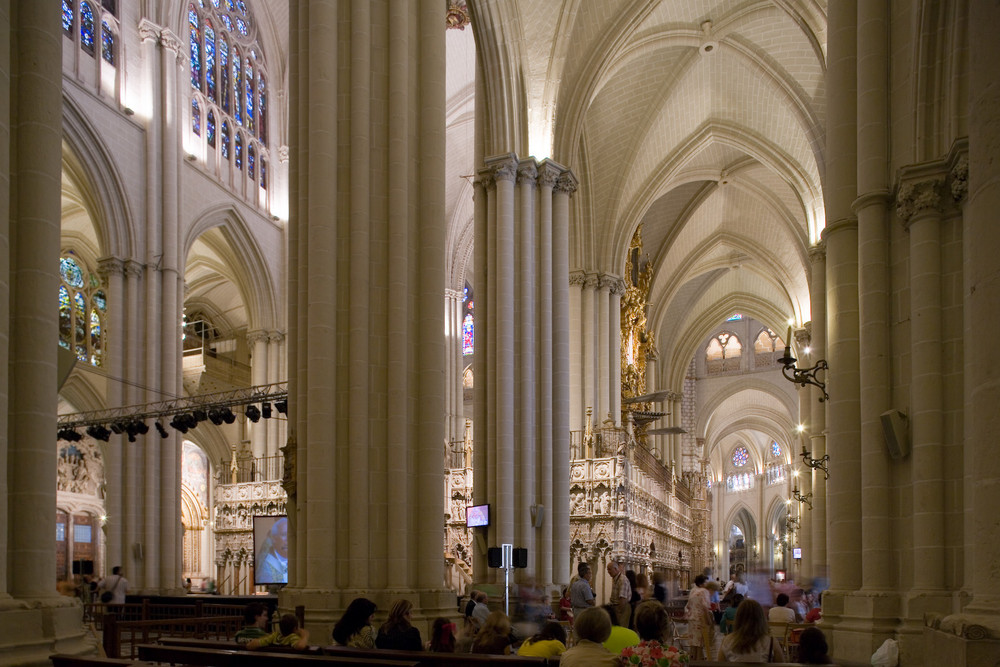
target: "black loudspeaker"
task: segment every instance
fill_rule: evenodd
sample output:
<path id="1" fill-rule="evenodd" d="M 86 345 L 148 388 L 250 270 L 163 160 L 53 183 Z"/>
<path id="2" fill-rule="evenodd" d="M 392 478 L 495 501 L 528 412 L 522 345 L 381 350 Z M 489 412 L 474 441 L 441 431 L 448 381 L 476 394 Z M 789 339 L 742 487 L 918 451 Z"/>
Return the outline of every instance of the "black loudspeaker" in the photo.
<path id="1" fill-rule="evenodd" d="M 83 560 L 82 563 L 82 574 L 87 575 L 94 575 L 94 560 Z"/>
<path id="2" fill-rule="evenodd" d="M 81 561 L 73 561 L 72 566 L 72 572 L 75 576 L 81 574 Z"/>
<path id="3" fill-rule="evenodd" d="M 487 550 L 489 568 L 498 568 L 502 567 L 502 550 L 498 547 L 492 547 Z"/>
<path id="4" fill-rule="evenodd" d="M 516 568 L 527 568 L 527 548 L 513 548 L 513 566 Z"/>
<path id="5" fill-rule="evenodd" d="M 880 415 L 881 424 L 888 452 L 893 459 L 902 459 L 909 453 L 908 430 L 908 423 L 907 416 L 898 410 L 892 409 Z"/>

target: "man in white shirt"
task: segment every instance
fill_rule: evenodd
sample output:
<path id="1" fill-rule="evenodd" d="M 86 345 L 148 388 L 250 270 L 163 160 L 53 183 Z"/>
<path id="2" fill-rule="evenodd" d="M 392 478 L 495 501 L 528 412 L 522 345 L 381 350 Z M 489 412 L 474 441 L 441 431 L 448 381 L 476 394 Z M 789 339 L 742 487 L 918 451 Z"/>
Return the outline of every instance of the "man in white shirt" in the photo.
<path id="1" fill-rule="evenodd" d="M 128 585 L 128 581 L 122 576 L 122 570 L 121 566 L 115 566 L 112 571 L 112 575 L 101 580 L 98 588 L 102 593 L 100 600 L 109 604 L 125 604 Z M 110 599 L 107 599 L 106 591 L 111 593 Z"/>
<path id="2" fill-rule="evenodd" d="M 775 606 L 771 607 L 768 613 L 768 619 L 769 623 L 794 623 L 796 619 L 794 610 L 786 606 L 789 602 L 789 598 L 787 594 L 781 592 L 777 597 Z"/>

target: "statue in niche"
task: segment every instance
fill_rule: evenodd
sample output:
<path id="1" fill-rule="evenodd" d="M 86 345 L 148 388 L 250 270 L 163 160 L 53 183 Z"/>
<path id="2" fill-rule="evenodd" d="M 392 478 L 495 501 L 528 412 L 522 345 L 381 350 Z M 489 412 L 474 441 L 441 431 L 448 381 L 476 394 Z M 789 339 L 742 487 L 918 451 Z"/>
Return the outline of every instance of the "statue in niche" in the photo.
<path id="1" fill-rule="evenodd" d="M 610 500 L 608 491 L 601 494 L 600 501 L 600 514 L 610 514 Z"/>

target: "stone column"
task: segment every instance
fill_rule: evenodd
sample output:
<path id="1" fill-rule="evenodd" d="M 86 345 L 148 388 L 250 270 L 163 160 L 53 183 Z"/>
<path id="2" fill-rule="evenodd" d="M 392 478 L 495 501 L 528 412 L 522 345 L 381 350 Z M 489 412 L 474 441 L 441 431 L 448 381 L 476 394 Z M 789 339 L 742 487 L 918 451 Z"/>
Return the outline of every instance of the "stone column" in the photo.
<path id="1" fill-rule="evenodd" d="M 443 541 L 442 450 L 445 410 L 443 312 L 445 233 L 444 196 L 444 36 L 438 6 L 391 2 L 385 15 L 376 15 L 365 1 L 302 0 L 291 8 L 291 108 L 303 111 L 291 119 L 293 204 L 290 226 L 290 274 L 295 274 L 289 335 L 295 339 L 290 379 L 295 447 L 294 558 L 291 581 L 279 596 L 283 609 L 306 603 L 314 636 L 326 636 L 351 599 L 365 594 L 383 609 L 397 596 L 414 601 L 416 625 L 426 628 L 426 619 L 449 613 L 455 597 L 445 589 L 441 553 Z M 345 180 L 342 188 L 329 187 L 338 174 Z"/>
<path id="2" fill-rule="evenodd" d="M 569 276 L 569 353 L 570 375 L 569 388 L 570 408 L 570 430 L 575 431 L 582 431 L 585 426 L 585 409 L 587 405 L 583 385 L 583 294 L 586 277 L 584 271 L 572 271 Z"/>
<path id="3" fill-rule="evenodd" d="M 99 261 L 98 270 L 105 284 L 107 300 L 116 316 L 110 317 L 105 323 L 107 345 L 105 351 L 105 369 L 111 377 L 129 377 L 126 370 L 126 328 L 127 320 L 124 314 L 132 311 L 133 304 L 125 301 L 125 262 L 119 258 L 108 257 Z M 124 507 L 128 501 L 124 499 L 123 472 L 125 461 L 121 437 L 112 437 L 107 446 L 107 455 L 104 459 L 104 466 L 106 490 L 105 509 L 109 519 L 106 525 L 107 553 L 118 559 L 123 550 Z M 106 401 L 109 406 L 127 405 L 123 395 L 123 383 L 111 381 L 108 385 Z"/>
<path id="4" fill-rule="evenodd" d="M 810 297 L 812 316 L 810 328 L 810 339 L 811 355 L 807 358 L 813 362 L 826 358 L 826 333 L 827 327 L 826 304 L 826 244 L 822 241 L 809 249 L 810 267 Z M 829 576 L 827 554 L 827 521 L 826 478 L 821 472 L 809 469 L 803 477 L 810 480 L 813 497 L 813 509 L 810 524 L 814 553 L 813 564 L 813 575 L 825 578 Z M 807 401 L 811 408 L 805 435 L 812 457 L 821 459 L 826 453 L 826 404 L 818 401 L 823 396 L 817 388 L 810 388 Z M 797 457 L 798 453 L 794 452 L 792 457 Z"/>
<path id="5" fill-rule="evenodd" d="M 463 290 L 445 289 L 445 300 L 446 362 L 445 370 L 446 386 L 447 423 L 446 440 L 451 442 L 462 439 L 463 407 L 463 331 L 462 312 Z"/>
<path id="6" fill-rule="evenodd" d="M 528 549 L 528 563 L 530 570 L 537 571 L 536 530 L 532 522 L 531 507 L 541 504 L 536 488 L 539 459 L 543 451 L 536 449 L 537 436 L 536 425 L 539 398 L 536 394 L 538 356 L 536 346 L 538 312 L 537 285 L 538 265 L 536 231 L 536 192 L 538 172 L 533 159 L 520 161 L 517 168 L 516 207 L 516 258 L 515 301 L 514 313 L 516 325 L 514 358 L 516 394 L 515 421 L 517 432 L 514 442 L 517 495 L 521 501 L 516 513 L 516 545 Z"/>
<path id="7" fill-rule="evenodd" d="M 287 376 L 282 370 L 282 366 L 280 362 L 282 344 L 285 336 L 279 331 L 273 331 L 268 334 L 267 351 L 267 384 L 274 384 L 284 381 Z M 286 422 L 279 417 L 276 407 L 272 403 L 273 417 L 267 421 L 266 432 L 266 456 L 271 457 L 278 456 L 280 447 L 284 445 L 282 427 Z"/>
<path id="8" fill-rule="evenodd" d="M 830 6 L 828 25 L 827 120 L 827 163 L 825 198 L 827 224 L 823 234 L 826 244 L 827 289 L 829 386 L 832 390 L 827 406 L 828 418 L 827 446 L 831 456 L 827 494 L 829 511 L 828 553 L 831 589 L 824 597 L 825 620 L 835 624 L 845 615 L 845 598 L 861 586 L 861 525 L 862 509 L 860 476 L 856 473 L 861 469 L 860 415 L 858 261 L 858 230 L 851 206 L 856 197 L 857 141 L 856 106 L 856 30 L 857 2 L 850 0 Z"/>
<path id="9" fill-rule="evenodd" d="M 617 424 L 622 424 L 621 383 L 621 296 L 624 292 L 625 284 L 623 279 L 607 275 L 606 279 L 609 283 L 608 331 L 609 335 L 608 360 L 609 372 L 609 405 L 608 410 Z M 656 386 L 647 384 L 647 388 Z"/>
<path id="10" fill-rule="evenodd" d="M 267 352 L 268 334 L 260 329 L 247 334 L 247 341 L 251 349 L 251 385 L 260 386 L 267 384 L 268 357 Z M 255 423 L 251 422 L 247 424 L 250 430 L 251 450 L 255 458 L 261 458 L 267 455 L 267 444 L 266 437 L 267 423 L 262 417 Z"/>
<path id="11" fill-rule="evenodd" d="M 122 537 L 119 550 L 115 552 L 108 551 L 108 571 L 117 564 L 132 564 L 134 556 L 133 545 L 142 542 L 142 514 L 144 450 L 122 445 L 122 488 L 118 491 L 122 496 L 122 512 L 118 520 L 123 524 Z M 125 341 L 132 344 L 124 344 L 126 359 L 126 378 L 143 378 L 142 371 L 144 362 L 143 327 L 145 312 L 142 304 L 143 284 L 146 268 L 141 262 L 125 261 Z M 124 389 L 125 404 L 138 404 L 145 400 L 145 393 L 137 387 L 127 385 Z M 136 562 L 130 570 L 129 576 L 139 577 L 142 571 Z M 121 436 L 111 437 L 121 443 Z M 150 431 L 157 436 L 154 426 Z M 134 584 L 138 587 L 139 581 Z"/>
<path id="12" fill-rule="evenodd" d="M 595 301 L 595 293 L 598 282 L 597 275 L 586 273 L 582 289 L 581 301 L 582 355 L 582 377 L 584 408 L 592 408 L 593 412 L 595 425 L 600 424 L 603 419 L 597 393 L 599 382 L 597 375 L 597 352 L 596 343 L 597 335 L 595 331 L 597 318 L 597 309 Z"/>
<path id="13" fill-rule="evenodd" d="M 595 290 L 595 305 L 596 327 L 595 336 L 596 349 L 595 359 L 596 367 L 595 374 L 597 386 L 595 408 L 599 423 L 603 423 L 610 418 L 614 424 L 619 424 L 622 416 L 611 413 L 611 401 L 612 379 L 610 369 L 611 362 L 610 357 L 611 336 L 610 327 L 610 291 L 615 278 L 599 273 Z M 615 388 L 620 392 L 620 374 L 614 381 Z"/>

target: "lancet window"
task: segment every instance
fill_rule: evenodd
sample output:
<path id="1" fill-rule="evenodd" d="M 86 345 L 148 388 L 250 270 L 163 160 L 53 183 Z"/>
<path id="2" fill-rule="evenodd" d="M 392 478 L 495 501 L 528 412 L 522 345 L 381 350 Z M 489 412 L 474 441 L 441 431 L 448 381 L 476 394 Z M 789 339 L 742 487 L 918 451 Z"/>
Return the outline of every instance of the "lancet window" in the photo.
<path id="1" fill-rule="evenodd" d="M 85 266 L 80 259 L 71 253 L 67 253 L 60 260 L 59 315 L 59 346 L 74 352 L 78 360 L 99 367 L 104 366 L 105 338 L 105 325 L 107 314 L 107 297 L 98 277 Z"/>

